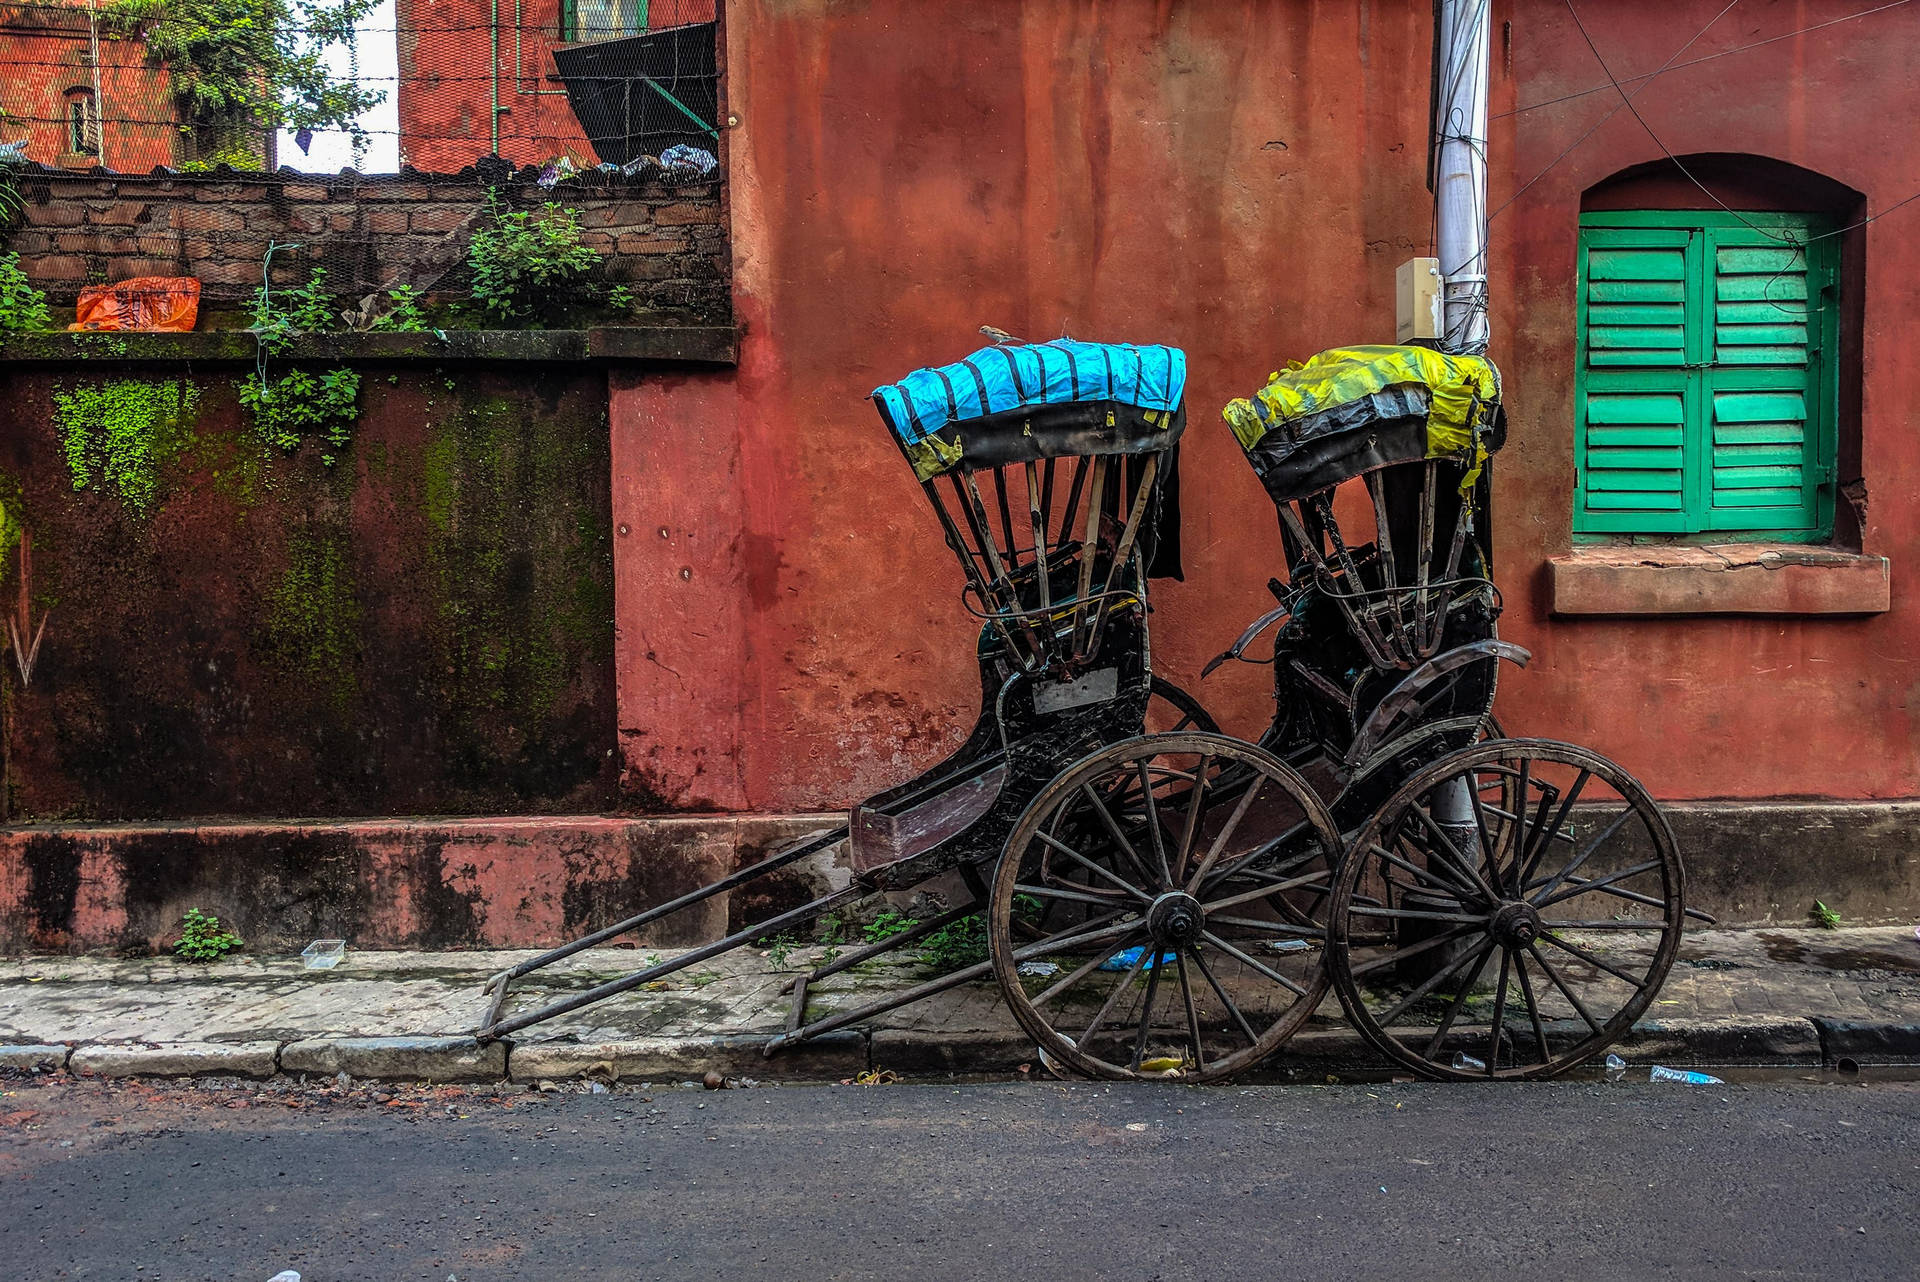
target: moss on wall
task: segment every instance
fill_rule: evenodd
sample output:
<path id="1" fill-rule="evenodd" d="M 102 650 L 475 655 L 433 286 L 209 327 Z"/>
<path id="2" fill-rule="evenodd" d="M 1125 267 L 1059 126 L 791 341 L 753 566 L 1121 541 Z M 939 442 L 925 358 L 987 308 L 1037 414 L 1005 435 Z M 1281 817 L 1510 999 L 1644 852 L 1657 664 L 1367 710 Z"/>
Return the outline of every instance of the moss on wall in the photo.
<path id="1" fill-rule="evenodd" d="M 614 800 L 610 463 L 603 378 L 580 368 L 511 372 L 464 365 L 364 378 L 354 446 L 331 468 L 311 449 L 287 456 L 263 445 L 227 379 L 192 385 L 31 374 L 0 408 L 0 508 L 33 512 L 35 596 L 60 595 L 38 676 L 23 697 L 13 770 L 20 819 L 150 820 L 209 814 L 284 815 L 507 813 L 603 809 Z M 100 430 L 107 406 L 142 408 L 114 438 L 142 445 L 111 452 Z M 76 492 L 67 441 L 83 434 L 86 487 Z"/>
<path id="2" fill-rule="evenodd" d="M 265 594 L 258 638 L 258 652 L 269 665 L 317 684 L 341 713 L 350 709 L 358 685 L 360 608 L 356 590 L 350 532 L 341 528 L 313 527 L 293 531 L 287 542 L 287 565 L 276 583 Z"/>
<path id="3" fill-rule="evenodd" d="M 101 488 L 112 492 L 136 512 L 146 514 L 160 498 L 162 469 L 183 452 L 191 440 L 201 394 L 193 383 L 182 380 L 113 379 L 54 389 L 54 421 L 60 434 L 73 489 Z"/>

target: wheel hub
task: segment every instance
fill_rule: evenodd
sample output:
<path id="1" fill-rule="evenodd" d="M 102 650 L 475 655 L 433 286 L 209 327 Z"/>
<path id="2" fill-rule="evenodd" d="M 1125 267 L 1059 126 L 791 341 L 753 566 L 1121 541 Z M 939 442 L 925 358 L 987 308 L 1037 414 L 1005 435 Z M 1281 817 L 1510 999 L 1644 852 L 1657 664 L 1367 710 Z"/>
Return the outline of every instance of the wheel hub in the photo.
<path id="1" fill-rule="evenodd" d="M 1175 891 L 1161 895 L 1150 907 L 1147 916 L 1147 923 L 1157 945 L 1164 946 L 1188 946 L 1198 939 L 1205 925 L 1204 909 L 1196 898 L 1183 892 Z"/>
<path id="2" fill-rule="evenodd" d="M 1531 904 L 1521 901 L 1513 901 L 1502 904 L 1495 912 L 1489 924 L 1489 932 L 1502 946 L 1512 949 L 1528 947 L 1539 937 L 1541 920 L 1537 911 Z"/>

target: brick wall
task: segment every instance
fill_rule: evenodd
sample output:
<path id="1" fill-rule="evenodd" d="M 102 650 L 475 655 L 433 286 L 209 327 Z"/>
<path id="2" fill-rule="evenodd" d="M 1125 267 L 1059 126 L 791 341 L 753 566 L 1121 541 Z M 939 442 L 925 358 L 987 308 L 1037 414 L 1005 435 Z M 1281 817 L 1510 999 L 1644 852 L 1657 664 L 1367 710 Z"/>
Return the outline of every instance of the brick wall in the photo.
<path id="1" fill-rule="evenodd" d="M 328 289 L 347 298 L 405 282 L 444 299 L 467 293 L 466 254 L 469 235 L 484 209 L 488 185 L 473 174 L 316 177 L 296 174 L 78 175 L 38 168 L 18 178 L 26 210 L 3 246 L 20 254 L 23 269 L 58 303 L 74 300 L 83 284 L 149 275 L 191 275 L 202 280 L 204 313 L 234 313 L 253 297 L 271 244 L 275 287 L 302 283 L 314 265 L 326 266 Z M 679 184 L 656 175 L 630 179 L 596 174 L 543 192 L 526 169 L 496 184 L 501 197 L 517 209 L 552 201 L 578 211 L 586 243 L 605 255 L 604 279 L 630 283 L 639 305 L 655 322 L 723 323 L 728 318 L 730 263 L 718 180 Z"/>

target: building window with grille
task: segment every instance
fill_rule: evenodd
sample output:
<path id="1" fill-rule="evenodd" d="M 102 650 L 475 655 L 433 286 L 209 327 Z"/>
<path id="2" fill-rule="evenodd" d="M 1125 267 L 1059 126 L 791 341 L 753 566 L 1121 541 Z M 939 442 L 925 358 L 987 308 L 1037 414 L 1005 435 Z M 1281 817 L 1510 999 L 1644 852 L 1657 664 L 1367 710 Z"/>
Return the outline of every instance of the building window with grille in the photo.
<path id="1" fill-rule="evenodd" d="M 1802 213 L 1639 210 L 1583 213 L 1579 234 L 1575 536 L 1594 541 L 1633 535 L 1696 536 L 1712 540 L 1825 541 L 1833 536 L 1837 437 L 1839 239 L 1828 219 Z"/>
<path id="2" fill-rule="evenodd" d="M 74 88 L 67 91 L 65 97 L 66 119 L 66 149 L 69 154 L 79 156 L 98 156 L 100 149 L 100 125 L 96 100 L 90 88 Z"/>

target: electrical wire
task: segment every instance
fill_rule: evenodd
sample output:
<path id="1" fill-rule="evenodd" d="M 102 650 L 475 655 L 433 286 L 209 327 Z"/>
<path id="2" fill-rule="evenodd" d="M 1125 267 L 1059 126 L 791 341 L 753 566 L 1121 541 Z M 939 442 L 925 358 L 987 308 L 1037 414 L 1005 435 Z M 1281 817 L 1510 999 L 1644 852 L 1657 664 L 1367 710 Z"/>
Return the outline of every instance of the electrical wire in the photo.
<path id="1" fill-rule="evenodd" d="M 1905 6 L 1913 0 L 1892 0 L 1878 6 L 1776 35 L 1757 41 L 1698 57 L 1662 70 L 1684 70 L 1709 62 Z M 1608 91 L 1613 85 L 1607 84 L 1551 98 L 1495 114 L 1492 119 L 1503 119 Z M 1641 76 L 1630 77 L 1621 83 L 1631 84 L 1638 80 L 1649 80 L 1662 73 L 1656 72 Z"/>
<path id="2" fill-rule="evenodd" d="M 1532 177 L 1518 187 L 1508 199 L 1487 218 L 1489 222 L 1520 198 L 1523 194 L 1589 139 L 1624 107 L 1630 105 L 1631 95 L 1626 95 L 1622 105 L 1616 106 Z M 1637 95 L 1662 74 L 1671 68 L 1678 57 L 1697 42 L 1730 11 L 1739 4 L 1741 0 L 1730 0 L 1694 36 L 1676 50 L 1654 73 L 1640 78 L 1641 82 L 1633 92 Z"/>

